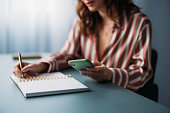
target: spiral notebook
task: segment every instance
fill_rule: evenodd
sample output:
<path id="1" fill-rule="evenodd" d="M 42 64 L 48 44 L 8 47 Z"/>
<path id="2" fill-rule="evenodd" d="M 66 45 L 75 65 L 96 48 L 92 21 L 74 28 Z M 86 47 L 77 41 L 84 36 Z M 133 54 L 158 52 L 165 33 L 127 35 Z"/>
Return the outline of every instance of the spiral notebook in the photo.
<path id="1" fill-rule="evenodd" d="M 88 87 L 84 85 L 69 75 L 64 75 L 63 73 L 59 72 L 55 72 L 53 73 L 49 73 L 38 75 L 34 77 L 23 78 L 19 78 L 13 75 L 9 77 L 11 77 L 11 78 L 21 91 L 24 95 L 26 97 L 32 97 L 37 96 L 50 95 L 54 94 L 69 93 L 74 92 L 87 91 L 88 89 Z"/>

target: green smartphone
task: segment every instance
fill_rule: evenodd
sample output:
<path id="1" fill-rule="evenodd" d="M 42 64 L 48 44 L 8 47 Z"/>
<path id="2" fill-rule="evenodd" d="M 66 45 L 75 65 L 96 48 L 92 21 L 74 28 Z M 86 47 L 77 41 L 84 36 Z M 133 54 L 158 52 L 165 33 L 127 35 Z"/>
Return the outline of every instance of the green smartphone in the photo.
<path id="1" fill-rule="evenodd" d="M 94 65 L 90 60 L 86 59 L 78 59 L 76 60 L 70 60 L 69 59 L 68 64 L 78 71 L 85 69 L 88 67 L 94 67 Z"/>

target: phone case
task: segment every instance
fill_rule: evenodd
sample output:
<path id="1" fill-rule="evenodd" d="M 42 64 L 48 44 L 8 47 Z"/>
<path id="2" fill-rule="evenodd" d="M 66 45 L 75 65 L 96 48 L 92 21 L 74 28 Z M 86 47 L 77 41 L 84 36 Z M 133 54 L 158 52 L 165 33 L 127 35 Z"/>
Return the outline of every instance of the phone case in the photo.
<path id="1" fill-rule="evenodd" d="M 94 65 L 90 60 L 86 59 L 79 59 L 77 60 L 70 60 L 69 59 L 68 64 L 78 71 L 85 69 L 88 67 L 94 67 Z"/>

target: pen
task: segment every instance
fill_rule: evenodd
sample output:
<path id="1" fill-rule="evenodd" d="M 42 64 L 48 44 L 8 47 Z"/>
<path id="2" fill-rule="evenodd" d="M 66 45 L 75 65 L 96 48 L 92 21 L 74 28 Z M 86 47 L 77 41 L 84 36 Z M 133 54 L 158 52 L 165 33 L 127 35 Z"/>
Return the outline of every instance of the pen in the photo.
<path id="1" fill-rule="evenodd" d="M 18 56 L 20 67 L 22 75 L 23 78 L 22 64 L 22 60 L 21 55 L 22 54 L 18 53 Z"/>

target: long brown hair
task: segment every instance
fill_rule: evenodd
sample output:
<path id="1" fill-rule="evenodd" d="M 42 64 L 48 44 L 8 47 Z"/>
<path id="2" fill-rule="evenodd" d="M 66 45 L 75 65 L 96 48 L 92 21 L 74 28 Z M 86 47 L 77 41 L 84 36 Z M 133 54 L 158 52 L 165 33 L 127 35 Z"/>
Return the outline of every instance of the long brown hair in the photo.
<path id="1" fill-rule="evenodd" d="M 98 12 L 90 12 L 86 6 L 82 1 L 83 0 L 78 0 L 77 3 L 77 13 L 79 17 L 80 21 L 79 20 L 80 29 L 81 33 L 86 36 L 88 36 L 94 34 L 94 33 L 99 31 L 99 27 L 100 28 L 102 24 L 102 20 Z M 105 4 L 107 9 L 106 8 L 107 12 L 107 15 L 115 21 L 118 19 L 119 16 L 119 19 L 121 14 L 122 16 L 123 11 L 127 11 L 125 12 L 129 13 L 133 10 L 135 11 L 139 11 L 140 9 L 139 7 L 134 4 L 132 0 L 105 0 Z"/>

